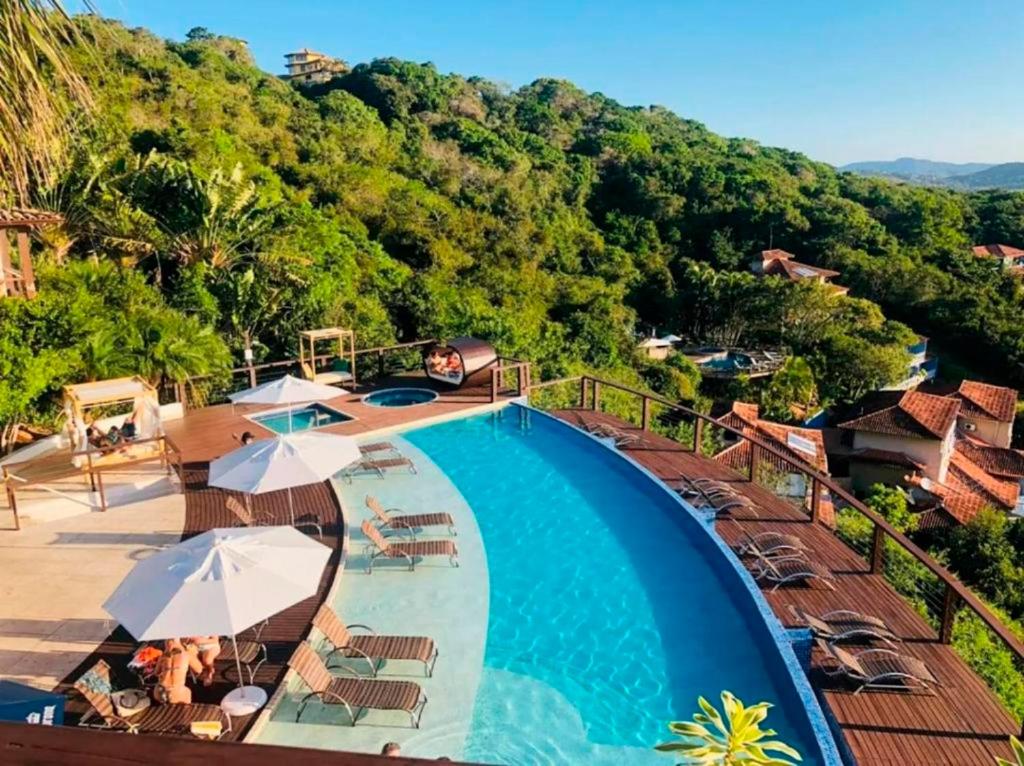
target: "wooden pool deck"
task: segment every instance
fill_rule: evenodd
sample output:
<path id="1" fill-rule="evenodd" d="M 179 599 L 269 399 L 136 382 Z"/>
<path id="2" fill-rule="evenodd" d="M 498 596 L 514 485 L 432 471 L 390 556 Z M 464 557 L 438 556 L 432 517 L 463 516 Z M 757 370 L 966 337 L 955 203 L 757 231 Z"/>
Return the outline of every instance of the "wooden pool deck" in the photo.
<path id="1" fill-rule="evenodd" d="M 375 380 L 372 385 L 360 385 L 354 391 L 322 403 L 354 419 L 317 429 L 323 433 L 357 436 L 372 432 L 407 426 L 416 421 L 447 417 L 492 404 L 488 387 L 452 389 L 429 379 L 420 372 Z M 248 430 L 258 439 L 274 436 L 273 432 L 250 419 L 254 415 L 278 408 L 266 406 L 236 406 L 223 404 L 188 411 L 182 419 L 170 421 L 165 424 L 167 435 L 180 450 L 186 463 L 208 462 L 236 448 L 238 443 L 233 436 Z M 439 396 L 435 401 L 411 407 L 380 407 L 363 404 L 362 397 L 371 392 L 394 387 L 424 388 L 436 391 Z"/>
<path id="2" fill-rule="evenodd" d="M 804 513 L 727 467 L 692 452 L 670 439 L 644 431 L 613 416 L 590 410 L 562 410 L 553 414 L 575 425 L 604 422 L 640 437 L 638 442 L 622 450 L 661 479 L 708 477 L 728 482 L 759 505 L 757 516 L 737 511 L 730 520 L 716 521 L 716 530 L 734 548 L 743 533 L 778 532 L 800 536 L 816 561 L 827 566 L 836 577 L 836 589 L 797 585 L 764 591 L 766 599 L 781 622 L 788 627 L 803 627 L 791 611 L 796 608 L 818 615 L 834 609 L 852 609 L 880 616 L 903 638 L 899 651 L 921 659 L 932 669 L 941 684 L 935 695 L 871 690 L 854 695 L 854 687 L 825 676 L 817 649 L 812 654 L 811 682 L 836 721 L 850 753 L 860 766 L 933 766 L 941 764 L 980 766 L 995 763 L 995 756 L 1009 757 L 1008 737 L 1021 730 L 989 688 L 948 645 L 940 643 L 935 632 L 881 576 L 870 574 L 868 564 L 827 529 L 812 523 Z"/>
<path id="3" fill-rule="evenodd" d="M 249 420 L 248 416 L 274 408 L 221 405 L 189 411 L 183 418 L 166 424 L 167 433 L 181 451 L 184 467 L 185 515 L 181 540 L 215 527 L 236 526 L 238 522 L 224 504 L 231 493 L 207 486 L 208 462 L 240 446 L 232 436 L 248 429 L 259 439 L 274 435 L 270 431 Z M 489 388 L 450 390 L 428 381 L 425 376 L 413 374 L 384 379 L 324 403 L 355 418 L 320 430 L 324 432 L 354 436 L 449 416 L 492 405 Z M 326 597 L 336 575 L 341 558 L 344 522 L 338 501 L 328 482 L 294 489 L 294 499 L 298 520 L 316 522 L 323 528 L 322 542 L 334 550 L 324 571 L 317 594 L 271 618 L 259 637 L 266 644 L 269 658 L 259 670 L 254 681 L 272 696 L 286 676 L 288 658 L 309 633 L 312 617 Z M 98 660 L 105 658 L 123 684 L 137 685 L 125 666 L 138 643 L 120 626 L 63 678 L 57 689 L 68 694 L 68 715 L 72 722 L 87 710 L 83 700 L 70 688 L 74 681 Z M 362 404 L 361 397 L 370 391 L 399 386 L 429 388 L 440 393 L 436 401 L 409 408 L 383 408 Z M 193 685 L 194 702 L 218 703 L 236 684 L 234 666 L 223 662 L 224 669 L 209 688 Z M 287 493 L 274 491 L 253 499 L 254 509 L 284 524 L 288 523 Z M 240 742 L 257 717 L 232 718 L 233 730 L 221 739 Z"/>

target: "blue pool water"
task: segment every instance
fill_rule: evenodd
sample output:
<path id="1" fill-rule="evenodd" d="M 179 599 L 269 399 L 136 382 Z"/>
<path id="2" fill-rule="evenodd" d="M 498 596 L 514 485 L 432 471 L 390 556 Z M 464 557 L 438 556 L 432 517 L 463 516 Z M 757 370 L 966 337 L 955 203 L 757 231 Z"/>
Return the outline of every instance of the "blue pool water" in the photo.
<path id="1" fill-rule="evenodd" d="M 374 392 L 365 396 L 362 401 L 367 405 L 383 407 L 404 407 L 427 403 L 435 400 L 439 395 L 435 392 L 427 389 L 417 388 L 395 388 Z"/>
<path id="2" fill-rule="evenodd" d="M 726 354 L 714 357 L 702 363 L 700 366 L 705 368 L 722 371 L 731 371 L 748 369 L 752 364 L 752 359 L 747 355 L 735 352 L 727 352 Z"/>
<path id="3" fill-rule="evenodd" d="M 673 764 L 672 758 L 651 751 L 653 744 L 667 740 L 666 722 L 691 717 L 700 694 L 716 702 L 725 688 L 749 703 L 769 701 L 775 704 L 767 722 L 811 764 L 823 764 L 805 709 L 765 623 L 736 571 L 701 527 L 663 488 L 593 439 L 543 415 L 515 406 L 496 413 L 457 420 L 406 433 L 405 438 L 428 455 L 458 488 L 477 517 L 486 553 L 490 582 L 490 607 L 484 666 L 463 758 L 473 761 L 514 764 Z"/>
<path id="4" fill-rule="evenodd" d="M 318 428 L 333 424 L 353 420 L 350 416 L 319 403 L 314 403 L 309 405 L 289 410 L 276 411 L 263 415 L 252 416 L 252 420 L 276 433 L 286 433 Z"/>

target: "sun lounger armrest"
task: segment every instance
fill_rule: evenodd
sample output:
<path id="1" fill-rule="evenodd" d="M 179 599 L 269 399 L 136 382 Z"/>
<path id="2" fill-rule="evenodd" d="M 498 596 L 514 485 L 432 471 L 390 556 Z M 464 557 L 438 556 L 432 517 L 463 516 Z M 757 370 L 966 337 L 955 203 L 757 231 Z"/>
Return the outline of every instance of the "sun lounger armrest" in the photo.
<path id="1" fill-rule="evenodd" d="M 356 624 L 352 624 L 346 625 L 346 629 L 351 630 L 356 628 L 360 628 L 365 630 L 374 636 L 378 635 L 376 631 L 370 627 L 364 624 L 354 623 Z"/>
<path id="2" fill-rule="evenodd" d="M 377 528 L 381 535 L 381 536 L 386 538 L 390 535 L 396 535 L 398 536 L 407 535 L 411 542 L 416 542 L 416 537 L 415 533 L 409 526 L 404 526 L 390 527 L 382 524 Z"/>
<path id="3" fill-rule="evenodd" d="M 855 656 L 859 658 L 868 655 L 876 655 L 881 654 L 898 657 L 902 657 L 905 656 L 894 650 L 881 648 L 871 648 L 856 652 Z M 909 659 L 917 659 L 912 657 Z"/>
<path id="4" fill-rule="evenodd" d="M 330 669 L 335 670 L 339 670 L 350 675 L 359 680 L 366 680 L 368 677 L 351 668 L 346 666 L 337 666 Z"/>

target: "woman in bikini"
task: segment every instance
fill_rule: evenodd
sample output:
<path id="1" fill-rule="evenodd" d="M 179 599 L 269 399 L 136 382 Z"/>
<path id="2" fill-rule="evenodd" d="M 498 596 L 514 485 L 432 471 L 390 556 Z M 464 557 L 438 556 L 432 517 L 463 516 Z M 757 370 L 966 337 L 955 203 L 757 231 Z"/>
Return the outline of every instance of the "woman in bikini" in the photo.
<path id="1" fill-rule="evenodd" d="M 154 701 L 160 704 L 190 704 L 192 700 L 192 692 L 187 685 L 189 671 L 195 674 L 201 674 L 204 669 L 198 658 L 196 648 L 191 645 L 187 647 L 178 639 L 168 639 L 165 643 L 164 653 L 159 659 L 156 666 L 157 682 L 152 694 Z"/>
<path id="2" fill-rule="evenodd" d="M 221 652 L 220 636 L 194 636 L 187 639 L 188 644 L 195 648 L 202 670 L 198 677 L 205 687 L 212 683 L 215 673 L 214 663 Z"/>

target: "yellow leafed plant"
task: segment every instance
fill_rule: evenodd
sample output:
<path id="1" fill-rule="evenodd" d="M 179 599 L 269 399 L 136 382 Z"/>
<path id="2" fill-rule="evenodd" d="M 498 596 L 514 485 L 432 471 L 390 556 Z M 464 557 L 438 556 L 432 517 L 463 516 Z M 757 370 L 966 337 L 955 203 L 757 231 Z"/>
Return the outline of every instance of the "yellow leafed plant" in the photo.
<path id="1" fill-rule="evenodd" d="M 771 706 L 768 702 L 763 702 L 747 707 L 728 690 L 721 693 L 723 715 L 702 696 L 697 700 L 702 711 L 695 714 L 692 721 L 673 722 L 668 725 L 670 730 L 682 740 L 656 745 L 657 750 L 682 755 L 681 763 L 696 766 L 791 766 L 802 759 L 797 751 L 783 742 L 769 739 L 777 734 L 774 730 L 761 728 Z"/>

